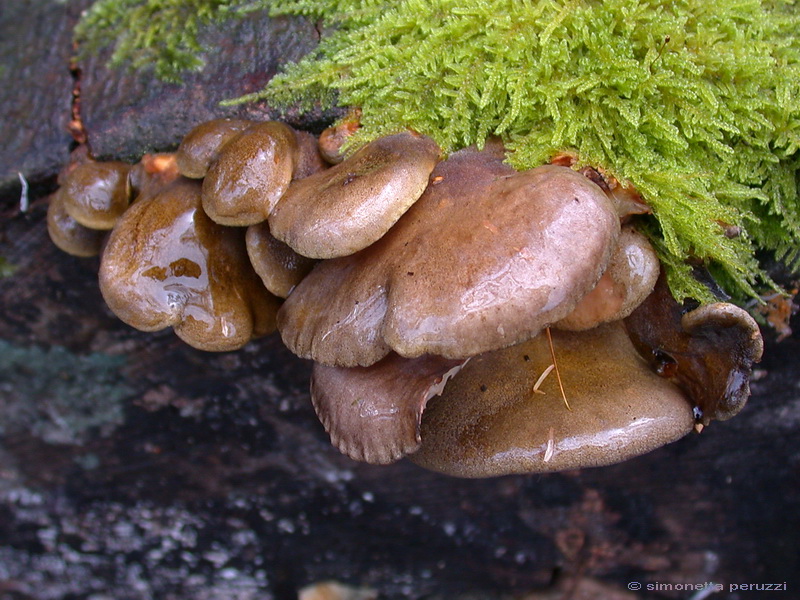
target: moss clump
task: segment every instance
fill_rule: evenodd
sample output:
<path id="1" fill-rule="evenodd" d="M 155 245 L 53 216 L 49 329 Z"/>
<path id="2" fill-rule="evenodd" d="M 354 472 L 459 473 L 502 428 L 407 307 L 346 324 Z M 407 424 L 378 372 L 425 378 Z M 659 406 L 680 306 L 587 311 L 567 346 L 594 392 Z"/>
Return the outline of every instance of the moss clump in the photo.
<path id="1" fill-rule="evenodd" d="M 179 82 L 183 71 L 201 69 L 204 63 L 199 56 L 203 50 L 198 40 L 198 34 L 201 27 L 209 23 L 231 17 L 237 13 L 230 10 L 234 4 L 242 4 L 234 0 L 97 0 L 84 15 L 75 30 L 75 38 L 80 48 L 81 56 L 85 56 L 113 43 L 114 50 L 109 63 L 114 67 L 126 64 L 135 69 L 151 66 L 159 78 L 169 81 Z"/>
<path id="2" fill-rule="evenodd" d="M 483 142 L 491 135 L 501 135 L 513 152 L 510 160 L 517 169 L 531 168 L 561 151 L 576 152 L 582 163 L 602 167 L 620 180 L 633 182 L 653 209 L 655 218 L 643 224 L 658 248 L 676 298 L 713 299 L 710 291 L 693 277 L 693 267 L 704 265 L 733 297 L 756 296 L 758 286 L 773 285 L 754 257 L 756 249 L 771 250 L 795 269 L 800 261 L 800 208 L 798 204 L 798 170 L 800 154 L 800 11 L 788 0 L 684 0 L 675 2 L 636 0 L 285 0 L 240 2 L 217 0 L 139 0 L 138 4 L 211 5 L 220 14 L 270 6 L 272 14 L 300 14 L 323 19 L 329 31 L 313 54 L 272 80 L 265 91 L 241 100 L 266 99 L 274 103 L 319 102 L 361 107 L 363 126 L 352 145 L 408 127 L 432 136 L 448 151 Z"/>

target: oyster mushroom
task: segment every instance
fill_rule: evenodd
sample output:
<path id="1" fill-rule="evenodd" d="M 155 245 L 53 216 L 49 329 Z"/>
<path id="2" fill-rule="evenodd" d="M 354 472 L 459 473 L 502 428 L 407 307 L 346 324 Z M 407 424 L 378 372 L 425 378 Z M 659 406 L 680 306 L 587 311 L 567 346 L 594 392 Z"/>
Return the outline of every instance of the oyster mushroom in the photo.
<path id="1" fill-rule="evenodd" d="M 112 311 L 125 322 L 140 330 L 153 331 L 172 326 L 177 335 L 194 347 L 205 350 L 220 351 L 239 348 L 255 336 L 266 334 L 273 330 L 279 301 L 265 290 L 249 263 L 241 230 L 222 227 L 210 220 L 201 209 L 200 183 L 181 179 L 150 197 L 137 201 L 121 218 L 112 232 L 103 252 L 99 274 L 101 292 Z"/>
<path id="2" fill-rule="evenodd" d="M 640 455 L 678 439 L 691 431 L 694 423 L 690 405 L 679 388 L 651 371 L 632 345 L 620 321 L 582 332 L 552 331 L 557 347 L 560 373 L 569 397 L 571 410 L 565 407 L 553 377 L 544 381 L 536 392 L 537 381 L 552 362 L 547 341 L 539 336 L 521 344 L 473 358 L 447 386 L 441 396 L 432 400 L 422 420 L 420 449 L 409 458 L 425 468 L 460 477 L 486 477 L 517 473 L 536 473 L 608 465 Z"/>
<path id="3" fill-rule="evenodd" d="M 457 360 L 519 342 L 537 334 L 543 327 L 566 316 L 597 283 L 617 245 L 620 224 L 613 205 L 600 188 L 569 168 L 547 165 L 519 174 L 505 164 L 497 153 L 464 150 L 438 164 L 423 195 L 382 239 L 353 255 L 321 262 L 296 288 L 278 313 L 278 326 L 285 344 L 297 355 L 330 365 L 351 366 L 373 364 L 393 350 L 406 357 L 434 354 Z"/>
<path id="4" fill-rule="evenodd" d="M 269 217 L 271 231 L 275 237 L 285 242 L 300 254 L 313 258 L 331 258 L 352 254 L 368 246 L 384 235 L 422 194 L 428 183 L 428 177 L 438 161 L 440 150 L 434 141 L 418 134 L 406 132 L 381 138 L 365 146 L 346 160 L 335 166 L 292 184 L 276 204 Z"/>
<path id="5" fill-rule="evenodd" d="M 610 261 L 608 267 L 593 290 L 584 296 L 572 312 L 564 318 L 554 323 L 554 327 L 565 330 L 577 331 L 591 328 L 600 324 L 625 318 L 652 292 L 660 272 L 660 262 L 648 239 L 630 226 L 626 226 L 622 229 L 617 249 Z"/>
<path id="6" fill-rule="evenodd" d="M 413 359 L 405 359 L 393 353 L 369 367 L 332 367 L 315 363 L 311 383 L 311 396 L 316 411 L 334 445 L 343 453 L 354 459 L 376 464 L 388 464 L 418 449 L 420 442 L 419 424 L 426 403 L 433 396 L 440 393 L 449 379 L 460 370 L 465 361 L 451 360 L 436 356 L 428 355 Z"/>
<path id="7" fill-rule="evenodd" d="M 222 148 L 216 161 L 211 164 L 204 179 L 202 188 L 203 208 L 211 219 L 223 225 L 236 226 L 251 225 L 265 220 L 286 190 L 291 182 L 298 159 L 298 144 L 296 134 L 289 126 L 279 122 L 270 121 L 253 125 L 232 139 Z"/>
<path id="8" fill-rule="evenodd" d="M 47 230 L 52 241 L 59 249 L 74 256 L 83 257 L 89 257 L 99 255 L 101 248 L 107 232 L 88 228 L 80 224 L 68 214 L 64 206 L 63 188 L 59 188 L 51 197 L 47 212 Z"/>
<path id="9" fill-rule="evenodd" d="M 665 278 L 661 276 L 652 294 L 624 321 L 637 349 L 660 375 L 678 384 L 687 394 L 699 410 L 697 417 L 701 424 L 706 425 L 713 419 L 726 420 L 738 413 L 744 406 L 750 394 L 749 381 L 753 364 L 760 361 L 763 351 L 763 341 L 757 323 L 745 310 L 728 303 L 712 303 L 687 312 L 673 298 L 669 291 Z"/>
<path id="10" fill-rule="evenodd" d="M 222 118 L 204 122 L 192 129 L 182 140 L 176 153 L 176 160 L 179 172 L 185 177 L 201 179 L 205 177 L 210 166 L 218 157 L 223 147 L 236 136 L 253 124 L 252 121 L 237 119 Z"/>
<path id="11" fill-rule="evenodd" d="M 270 232 L 269 223 L 267 221 L 247 227 L 246 238 L 246 247 L 251 264 L 269 292 L 281 298 L 286 298 L 310 271 L 318 261 L 298 254 L 287 245 L 274 237 Z"/>
<path id="12" fill-rule="evenodd" d="M 61 193 L 64 210 L 80 224 L 91 229 L 104 230 L 112 229 L 117 220 L 125 211 L 130 203 L 132 192 L 128 179 L 130 165 L 120 162 L 100 162 L 90 161 L 79 165 L 68 175 L 61 189 Z"/>

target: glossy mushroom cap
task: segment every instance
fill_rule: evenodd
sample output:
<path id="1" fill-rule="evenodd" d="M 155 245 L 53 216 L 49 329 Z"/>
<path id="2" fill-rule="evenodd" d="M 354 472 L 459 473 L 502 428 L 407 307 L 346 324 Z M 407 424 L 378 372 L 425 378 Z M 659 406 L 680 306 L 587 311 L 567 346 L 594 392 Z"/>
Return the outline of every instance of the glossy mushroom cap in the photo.
<path id="1" fill-rule="evenodd" d="M 341 452 L 354 459 L 374 464 L 387 464 L 417 450 L 420 444 L 420 422 L 427 400 L 442 392 L 448 380 L 460 370 L 464 362 L 428 355 L 413 359 L 405 359 L 393 353 L 369 367 L 331 367 L 315 363 L 311 383 L 311 394 L 314 407 L 332 442 Z"/>
<path id="2" fill-rule="evenodd" d="M 107 232 L 88 228 L 80 224 L 65 211 L 63 189 L 62 187 L 51 196 L 47 214 L 47 230 L 52 241 L 59 249 L 74 256 L 83 257 L 91 257 L 99 254 Z"/>
<path id="3" fill-rule="evenodd" d="M 522 173 L 515 172 L 493 153 L 465 150 L 438 164 L 423 195 L 384 237 L 359 253 L 319 263 L 286 300 L 277 318 L 284 343 L 296 354 L 325 364 L 342 366 L 371 365 L 393 350 L 406 357 L 434 354 L 457 360 L 526 340 L 550 323 L 566 316 L 599 280 L 617 244 L 620 222 L 609 199 L 595 184 L 567 167 L 545 166 Z"/>
<path id="4" fill-rule="evenodd" d="M 222 148 L 217 159 L 209 168 L 202 187 L 203 209 L 212 220 L 223 225 L 242 226 L 258 223 L 266 219 L 291 182 L 298 158 L 298 142 L 294 131 L 283 123 L 271 121 L 253 125 L 232 139 Z"/>
<path id="5" fill-rule="evenodd" d="M 210 220 L 201 209 L 200 183 L 182 179 L 149 198 L 142 199 L 131 206 L 115 227 L 104 250 L 99 274 L 101 292 L 112 311 L 125 322 L 140 330 L 153 331 L 172 326 L 179 337 L 196 348 L 214 351 L 232 350 L 241 347 L 253 337 L 272 332 L 279 301 L 266 292 L 249 263 L 241 230 L 222 227 Z"/>
<path id="6" fill-rule="evenodd" d="M 225 145 L 244 130 L 253 124 L 252 121 L 224 118 L 204 122 L 194 128 L 183 138 L 176 153 L 177 166 L 181 174 L 186 177 L 200 179 L 206 176 L 209 167 L 218 157 L 220 152 Z"/>
<path id="7" fill-rule="evenodd" d="M 678 439 L 691 431 L 694 423 L 690 404 L 677 387 L 652 372 L 633 347 L 621 323 L 616 322 L 583 332 L 552 332 L 561 378 L 572 410 L 565 408 L 553 372 L 538 387 L 543 394 L 534 392 L 539 378 L 552 362 L 545 335 L 521 344 L 473 358 L 447 386 L 441 397 L 431 400 L 422 421 L 422 444 L 420 450 L 409 457 L 416 464 L 432 470 L 460 477 L 489 477 L 517 473 L 538 473 L 613 464 L 645 453 Z"/>
<path id="8" fill-rule="evenodd" d="M 287 245 L 274 237 L 270 232 L 269 223 L 265 221 L 247 228 L 246 237 L 246 245 L 251 264 L 269 292 L 281 298 L 286 298 L 311 270 L 318 261 L 298 254 Z"/>
<path id="9" fill-rule="evenodd" d="M 656 372 L 680 386 L 700 410 L 698 421 L 706 426 L 712 420 L 726 420 L 738 413 L 745 405 L 750 394 L 749 381 L 753 365 L 760 360 L 763 352 L 763 341 L 757 323 L 746 311 L 728 303 L 712 303 L 687 312 L 671 297 L 665 278 L 661 277 L 652 294 L 624 321 L 632 340 L 643 357 L 648 360 Z"/>
<path id="10" fill-rule="evenodd" d="M 556 322 L 553 326 L 559 329 L 574 331 L 586 330 L 601 324 L 625 318 L 652 292 L 660 272 L 660 262 L 652 246 L 646 238 L 630 226 L 626 226 L 622 229 L 617 249 L 610 261 L 607 269 L 593 290 L 584 296 L 572 312 L 564 318 Z"/>
<path id="11" fill-rule="evenodd" d="M 293 183 L 276 205 L 269 216 L 270 227 L 274 236 L 287 244 L 300 254 L 313 258 L 331 258 L 352 254 L 368 246 L 384 235 L 421 195 L 428 184 L 428 177 L 438 161 L 440 149 L 432 139 L 415 133 L 402 133 L 381 138 L 365 146 L 348 159 L 333 167 Z"/>
<path id="12" fill-rule="evenodd" d="M 104 230 L 112 229 L 117 220 L 125 211 L 130 203 L 132 192 L 128 180 L 130 165 L 120 162 L 97 162 L 91 161 L 79 165 L 68 175 L 61 189 L 63 206 L 67 213 L 80 224 L 91 229 Z"/>

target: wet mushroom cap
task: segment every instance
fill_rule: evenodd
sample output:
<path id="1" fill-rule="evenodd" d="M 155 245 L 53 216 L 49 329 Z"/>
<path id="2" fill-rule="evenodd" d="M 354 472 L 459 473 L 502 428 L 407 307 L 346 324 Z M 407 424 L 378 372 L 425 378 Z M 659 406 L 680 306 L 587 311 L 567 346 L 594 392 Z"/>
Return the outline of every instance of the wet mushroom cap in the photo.
<path id="1" fill-rule="evenodd" d="M 293 353 L 328 365 L 351 366 L 372 364 L 393 350 L 402 356 L 414 357 L 429 353 L 457 360 L 513 344 L 535 335 L 546 325 L 566 316 L 599 280 L 616 246 L 620 222 L 608 197 L 594 184 L 567 167 L 545 166 L 522 173 L 515 172 L 494 154 L 469 150 L 456 153 L 436 167 L 425 193 L 381 240 L 353 255 L 321 262 L 297 287 L 279 312 L 279 330 L 285 343 Z"/>
<path id="2" fill-rule="evenodd" d="M 302 255 L 314 258 L 331 258 L 352 254 L 368 246 L 380 238 L 421 195 L 428 184 L 428 177 L 438 161 L 440 149 L 431 138 L 408 132 L 381 138 L 365 146 L 340 164 L 292 184 L 273 210 L 269 218 L 272 234 Z"/>
<path id="3" fill-rule="evenodd" d="M 63 251 L 74 256 L 83 257 L 91 257 L 99 254 L 107 232 L 88 228 L 80 224 L 67 213 L 64 206 L 63 188 L 59 188 L 51 197 L 47 213 L 47 228 L 50 238 L 57 247 Z"/>
<path id="4" fill-rule="evenodd" d="M 91 229 L 106 230 L 112 229 L 117 220 L 126 210 L 130 202 L 132 193 L 128 180 L 130 165 L 122 162 L 97 162 L 91 161 L 79 165 L 68 175 L 62 189 L 63 205 L 67 213 L 80 224 Z"/>
<path id="5" fill-rule="evenodd" d="M 591 328 L 603 323 L 626 318 L 652 291 L 660 273 L 660 262 L 652 246 L 645 236 L 639 233 L 630 226 L 625 226 L 622 230 L 616 251 L 612 257 L 605 272 L 593 290 L 584 296 L 572 312 L 564 318 L 554 323 L 554 327 L 565 330 L 577 331 Z"/>
<path id="6" fill-rule="evenodd" d="M 251 264 L 269 292 L 280 298 L 287 298 L 292 291 L 311 270 L 318 261 L 298 254 L 287 245 L 271 235 L 268 221 L 247 227 L 246 238 L 246 245 Z"/>
<path id="7" fill-rule="evenodd" d="M 196 348 L 213 351 L 233 350 L 242 346 L 252 338 L 272 331 L 279 301 L 266 292 L 248 261 L 242 230 L 222 227 L 210 220 L 201 209 L 200 182 L 181 179 L 154 196 L 135 202 L 116 225 L 103 252 L 100 270 L 100 289 L 109 307 L 122 320 L 140 330 L 153 331 L 172 326 L 179 337 Z"/>
<path id="8" fill-rule="evenodd" d="M 176 153 L 177 166 L 181 174 L 186 177 L 200 179 L 206 176 L 209 167 L 218 157 L 220 150 L 231 140 L 247 128 L 252 125 L 252 121 L 224 118 L 204 122 L 192 129 L 182 140 Z"/>
<path id="9" fill-rule="evenodd" d="M 750 394 L 749 381 L 754 363 L 759 361 L 763 352 L 763 341 L 757 323 L 745 310 L 728 303 L 712 303 L 687 312 L 673 298 L 662 275 L 647 299 L 624 320 L 634 345 L 656 372 L 680 386 L 700 411 L 699 422 L 706 425 L 712 420 L 726 420 L 738 413 L 745 405 Z"/>
<path id="10" fill-rule="evenodd" d="M 375 464 L 387 464 L 417 450 L 420 444 L 420 421 L 427 401 L 443 390 L 448 380 L 460 370 L 464 362 L 429 355 L 407 360 L 393 353 L 369 367 L 331 367 L 315 363 L 311 383 L 312 401 L 319 417 L 335 446 L 350 458 Z"/>
<path id="11" fill-rule="evenodd" d="M 571 409 L 567 409 L 560 395 L 555 376 L 552 371 L 539 388 L 544 394 L 534 392 L 537 381 L 552 362 L 545 336 L 539 336 L 521 344 L 475 357 L 447 385 L 441 397 L 432 399 L 422 421 L 422 444 L 420 450 L 409 457 L 414 463 L 432 470 L 460 477 L 489 477 L 517 473 L 538 473 L 613 464 L 645 453 L 678 439 L 692 430 L 694 422 L 689 402 L 676 386 L 656 375 L 638 355 L 619 321 L 582 332 L 552 332 L 560 373 Z"/>
<path id="12" fill-rule="evenodd" d="M 253 125 L 232 139 L 222 148 L 216 161 L 212 163 L 203 182 L 202 194 L 204 210 L 212 220 L 223 225 L 234 226 L 244 226 L 258 223 L 266 219 L 291 182 L 297 162 L 298 141 L 294 131 L 283 123 L 271 121 Z"/>

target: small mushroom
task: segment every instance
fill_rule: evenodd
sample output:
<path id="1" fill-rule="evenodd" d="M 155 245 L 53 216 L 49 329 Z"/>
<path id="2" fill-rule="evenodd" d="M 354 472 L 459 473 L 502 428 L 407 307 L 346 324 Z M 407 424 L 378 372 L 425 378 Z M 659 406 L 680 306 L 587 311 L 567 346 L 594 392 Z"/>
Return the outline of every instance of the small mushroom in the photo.
<path id="1" fill-rule="evenodd" d="M 221 150 L 217 159 L 209 168 L 202 187 L 203 208 L 210 218 L 219 224 L 233 226 L 251 225 L 265 220 L 289 186 L 298 160 L 298 142 L 294 131 L 283 123 L 271 121 L 253 125 L 228 142 Z"/>
<path id="2" fill-rule="evenodd" d="M 607 269 L 593 290 L 583 297 L 574 310 L 566 317 L 554 323 L 554 327 L 565 330 L 577 331 L 591 328 L 603 323 L 625 318 L 652 292 L 660 271 L 660 262 L 648 239 L 630 226 L 626 226 L 622 229 L 617 249 L 610 261 Z"/>
<path id="3" fill-rule="evenodd" d="M 176 153 L 177 166 L 181 174 L 186 177 L 200 179 L 205 177 L 210 166 L 218 157 L 221 150 L 227 143 L 247 128 L 252 125 L 252 121 L 237 119 L 222 118 L 204 122 L 194 128 L 183 138 Z"/>
<path id="4" fill-rule="evenodd" d="M 130 165 L 122 162 L 100 162 L 90 161 L 79 165 L 68 175 L 61 189 L 63 206 L 67 213 L 80 224 L 91 229 L 110 230 L 129 205 L 132 193 L 128 180 Z"/>
<path id="5" fill-rule="evenodd" d="M 80 224 L 66 212 L 64 205 L 63 187 L 58 189 L 51 197 L 47 213 L 47 230 L 52 241 L 59 249 L 69 254 L 80 257 L 91 257 L 99 254 L 107 232 L 88 228 Z"/>
<path id="6" fill-rule="evenodd" d="M 344 160 L 345 156 L 341 149 L 343 145 L 360 127 L 361 110 L 357 108 L 350 110 L 348 114 L 339 122 L 335 125 L 324 130 L 320 135 L 318 142 L 320 154 L 329 163 L 334 165 L 340 163 Z"/>
<path id="7" fill-rule="evenodd" d="M 402 133 L 381 138 L 365 146 L 348 159 L 333 167 L 293 183 L 275 206 L 269 217 L 271 231 L 275 237 L 285 242 L 300 254 L 313 258 L 330 258 L 352 254 L 368 246 L 384 235 L 421 195 L 428 184 L 428 177 L 438 161 L 440 149 L 431 138 L 413 133 Z"/>
<path id="8" fill-rule="evenodd" d="M 662 275 L 653 292 L 625 321 L 633 343 L 658 374 L 680 385 L 698 408 L 698 422 L 706 426 L 711 420 L 728 420 L 744 407 L 750 394 L 749 381 L 753 364 L 760 360 L 763 352 L 763 341 L 757 323 L 745 310 L 728 303 L 712 303 L 687 312 L 671 296 L 665 279 Z"/>
<path id="9" fill-rule="evenodd" d="M 442 391 L 448 380 L 460 370 L 465 361 L 456 361 L 430 355 L 407 360 L 393 353 L 369 367 L 331 367 L 315 363 L 311 383 L 312 401 L 319 417 L 335 446 L 343 453 L 354 459 L 376 464 L 388 464 L 418 449 L 420 442 L 420 420 L 427 401 Z"/>
<path id="10" fill-rule="evenodd" d="M 551 355 L 545 336 L 539 336 L 519 345 L 474 357 L 447 386 L 441 396 L 431 400 L 422 421 L 420 450 L 409 457 L 415 463 L 429 469 L 460 477 L 487 477 L 518 473 L 537 473 L 609 465 L 643 454 L 678 439 L 691 431 L 694 423 L 690 404 L 678 388 L 651 371 L 632 345 L 621 322 L 615 322 L 582 332 L 552 331 L 560 373 L 571 409 L 564 405 L 553 373 L 542 383 L 541 378 L 551 364 Z"/>
<path id="11" fill-rule="evenodd" d="M 117 223 L 103 252 L 99 274 L 101 292 L 112 311 L 125 322 L 140 330 L 153 331 L 172 326 L 179 337 L 196 348 L 213 351 L 233 350 L 242 346 L 253 337 L 273 331 L 279 301 L 265 290 L 248 261 L 242 230 L 222 227 L 210 220 L 201 209 L 200 183 L 182 178 L 153 196 L 136 202 Z"/>
<path id="12" fill-rule="evenodd" d="M 566 316 L 597 283 L 618 243 L 619 221 L 612 204 L 600 188 L 569 168 L 548 165 L 517 174 L 495 153 L 464 150 L 438 164 L 423 195 L 382 239 L 354 255 L 321 262 L 294 290 L 278 314 L 279 329 L 286 345 L 297 355 L 334 366 L 370 365 L 393 350 L 406 357 L 434 354 L 457 360 L 516 343 L 536 335 L 543 327 Z"/>
<path id="13" fill-rule="evenodd" d="M 287 245 L 270 234 L 269 223 L 266 221 L 247 228 L 246 238 L 246 245 L 251 264 L 269 292 L 281 298 L 287 298 L 292 291 L 311 270 L 318 261 L 298 254 Z"/>

